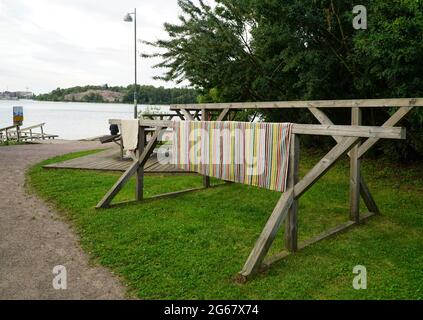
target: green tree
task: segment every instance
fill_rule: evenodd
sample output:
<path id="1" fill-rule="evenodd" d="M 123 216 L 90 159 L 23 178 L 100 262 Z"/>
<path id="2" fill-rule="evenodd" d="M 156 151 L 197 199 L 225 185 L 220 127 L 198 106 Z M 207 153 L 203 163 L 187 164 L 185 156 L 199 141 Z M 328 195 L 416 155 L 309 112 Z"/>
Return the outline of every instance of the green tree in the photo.
<path id="1" fill-rule="evenodd" d="M 198 5 L 189 0 L 178 0 L 179 5 L 183 11 L 178 24 L 165 24 L 169 39 L 148 43 L 159 48 L 162 60 L 156 67 L 167 68 L 161 79 L 180 81 L 187 79 L 201 92 L 200 101 L 256 101 L 397 97 L 412 97 L 421 96 L 423 92 L 422 74 L 423 64 L 419 62 L 423 54 L 423 0 L 400 0 L 387 2 L 382 0 L 364 0 L 359 3 L 368 8 L 368 30 L 355 30 L 352 24 L 353 16 L 353 4 L 348 0 L 217 0 L 214 8 L 201 0 Z M 384 152 L 410 158 L 423 155 L 423 110 L 415 110 L 405 122 L 409 130 L 407 144 L 386 142 L 382 145 Z M 300 122 L 314 121 L 308 110 L 265 110 L 262 115 L 268 120 L 280 120 Z M 363 118 L 370 124 L 381 124 L 392 110 L 385 113 L 366 110 Z M 337 123 L 348 123 L 350 115 L 344 110 L 329 110 L 329 115 Z M 212 90 L 219 94 L 211 95 Z"/>

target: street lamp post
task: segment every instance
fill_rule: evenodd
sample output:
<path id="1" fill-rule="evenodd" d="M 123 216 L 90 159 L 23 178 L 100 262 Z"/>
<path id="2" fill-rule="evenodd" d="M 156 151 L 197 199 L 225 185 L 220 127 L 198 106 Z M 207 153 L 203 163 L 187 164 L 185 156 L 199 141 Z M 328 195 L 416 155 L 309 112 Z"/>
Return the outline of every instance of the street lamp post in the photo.
<path id="1" fill-rule="evenodd" d="M 134 118 L 137 119 L 138 117 L 137 96 L 137 40 L 136 13 L 136 9 L 135 7 L 134 12 L 127 13 L 124 18 L 125 23 L 126 22 L 134 22 L 134 64 L 135 62 L 134 69 L 134 98 Z M 133 14 L 134 18 L 131 18 Z"/>

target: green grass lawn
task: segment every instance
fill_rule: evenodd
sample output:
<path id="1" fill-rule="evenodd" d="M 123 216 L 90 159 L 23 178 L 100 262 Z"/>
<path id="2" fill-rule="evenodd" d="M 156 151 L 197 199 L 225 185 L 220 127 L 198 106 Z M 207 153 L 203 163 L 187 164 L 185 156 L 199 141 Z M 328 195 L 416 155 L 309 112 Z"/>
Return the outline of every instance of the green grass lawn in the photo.
<path id="1" fill-rule="evenodd" d="M 41 165 L 88 154 L 83 152 L 49 160 L 32 168 L 28 175 L 29 186 L 42 197 L 55 205 L 74 226 L 79 235 L 82 246 L 91 256 L 94 262 L 108 267 L 121 277 L 128 286 L 130 296 L 146 299 L 423 299 L 423 165 L 399 166 L 383 161 L 363 161 L 363 172 L 382 213 L 360 226 L 311 246 L 275 264 L 266 272 L 246 284 L 237 284 L 233 278 L 241 268 L 279 197 L 279 193 L 238 184 L 232 184 L 171 198 L 96 210 L 94 206 L 117 179 L 120 174 L 78 170 L 45 170 Z M 338 164 L 300 199 L 299 224 L 300 241 L 317 234 L 348 219 L 348 161 Z M 193 175 L 185 176 L 147 175 L 145 179 L 146 196 L 201 186 L 201 177 Z M 366 266 L 368 275 L 367 290 L 353 290 L 353 268 L 356 264 Z M 134 181 L 130 182 L 114 200 L 118 202 L 134 199 Z M 319 156 L 303 152 L 301 164 L 302 174 L 318 160 Z M 271 249 L 272 253 L 282 250 L 283 227 Z"/>

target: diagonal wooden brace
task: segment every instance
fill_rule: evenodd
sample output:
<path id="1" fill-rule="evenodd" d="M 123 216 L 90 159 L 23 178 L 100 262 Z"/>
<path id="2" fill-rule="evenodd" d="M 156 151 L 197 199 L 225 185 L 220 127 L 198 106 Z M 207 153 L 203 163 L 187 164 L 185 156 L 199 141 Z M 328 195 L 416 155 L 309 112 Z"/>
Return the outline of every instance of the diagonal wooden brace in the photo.
<path id="1" fill-rule="evenodd" d="M 296 198 L 300 197 L 306 191 L 322 176 L 334 165 L 339 158 L 345 154 L 359 142 L 360 138 L 358 137 L 344 137 L 316 164 L 294 187 L 294 193 Z"/>
<path id="2" fill-rule="evenodd" d="M 294 201 L 293 190 L 292 188 L 284 193 L 283 193 L 273 211 L 249 256 L 238 276 L 240 281 L 242 282 L 258 272 L 261 266 L 263 260 L 276 236 L 278 230 L 286 217 L 291 206 Z"/>
<path id="3" fill-rule="evenodd" d="M 372 195 L 362 175 L 360 173 L 360 194 L 366 206 L 370 212 L 379 213 L 380 212 Z M 385 122 L 384 127 L 393 126 L 405 116 L 413 107 L 401 107 L 398 111 Z M 333 122 L 328 118 L 324 112 L 319 109 L 315 108 L 309 108 L 309 110 L 316 118 L 320 123 L 327 125 L 333 125 Z M 375 138 L 368 138 L 358 149 L 358 158 L 362 157 L 362 155 L 374 145 L 379 139 Z M 338 143 L 342 138 L 338 136 L 331 136 Z"/>
<path id="4" fill-rule="evenodd" d="M 410 112 L 413 108 L 412 106 L 408 107 L 402 107 L 397 110 L 382 126 L 383 127 L 393 127 Z M 359 147 L 358 157 L 361 158 L 373 145 L 379 141 L 379 138 L 369 138 Z"/>
<path id="5" fill-rule="evenodd" d="M 230 110 L 229 108 L 225 108 L 219 115 L 217 119 L 217 121 L 223 121 L 225 117 L 226 117 Z"/>
<path id="6" fill-rule="evenodd" d="M 96 208 L 104 208 L 108 207 L 113 199 L 120 191 L 123 187 L 129 180 L 137 171 L 140 167 L 144 167 L 144 166 L 154 149 L 157 144 L 159 135 L 162 133 L 163 129 L 162 127 L 158 127 L 151 138 L 148 144 L 143 151 L 139 158 L 134 161 L 131 165 L 122 175 L 109 191 L 105 195 L 102 199 L 96 206 Z"/>
<path id="7" fill-rule="evenodd" d="M 195 120 L 201 121 L 200 114 L 200 110 L 196 110 L 193 117 L 194 117 Z"/>
<path id="8" fill-rule="evenodd" d="M 185 117 L 184 116 L 181 112 L 181 111 L 177 109 L 176 111 L 175 109 L 176 114 L 178 115 L 181 120 L 185 120 Z"/>
<path id="9" fill-rule="evenodd" d="M 330 151 L 304 176 L 302 180 L 297 183 L 293 189 L 292 188 L 283 193 L 273 211 L 246 262 L 243 268 L 238 275 L 238 280 L 245 281 L 258 272 L 267 253 L 282 223 L 287 216 L 289 210 L 294 200 L 297 199 L 317 181 L 322 176 L 331 168 L 340 157 L 346 153 L 359 142 L 359 137 L 345 137 Z"/>
<path id="10" fill-rule="evenodd" d="M 194 119 L 190 112 L 189 111 L 185 109 L 182 109 L 180 110 L 184 116 L 186 120 L 193 121 Z"/>

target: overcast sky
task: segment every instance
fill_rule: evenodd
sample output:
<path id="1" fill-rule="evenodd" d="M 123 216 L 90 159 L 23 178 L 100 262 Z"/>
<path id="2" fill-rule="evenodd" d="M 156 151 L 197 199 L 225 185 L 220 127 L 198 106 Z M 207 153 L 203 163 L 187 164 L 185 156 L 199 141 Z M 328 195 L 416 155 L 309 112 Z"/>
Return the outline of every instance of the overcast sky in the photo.
<path id="1" fill-rule="evenodd" d="M 36 93 L 47 92 L 58 87 L 66 88 L 71 86 L 92 84 L 127 85 L 133 82 L 133 24 L 123 21 L 124 14 L 137 6 L 138 20 L 138 39 L 151 40 L 167 36 L 162 27 L 164 22 L 177 22 L 177 17 L 181 13 L 176 0 L 15 0 L 0 0 L 0 91 L 30 90 Z M 139 84 L 174 86 L 174 84 L 153 80 L 152 77 L 161 73 L 160 69 L 153 69 L 154 59 L 138 59 Z M 138 51 L 146 52 L 144 44 Z"/>

